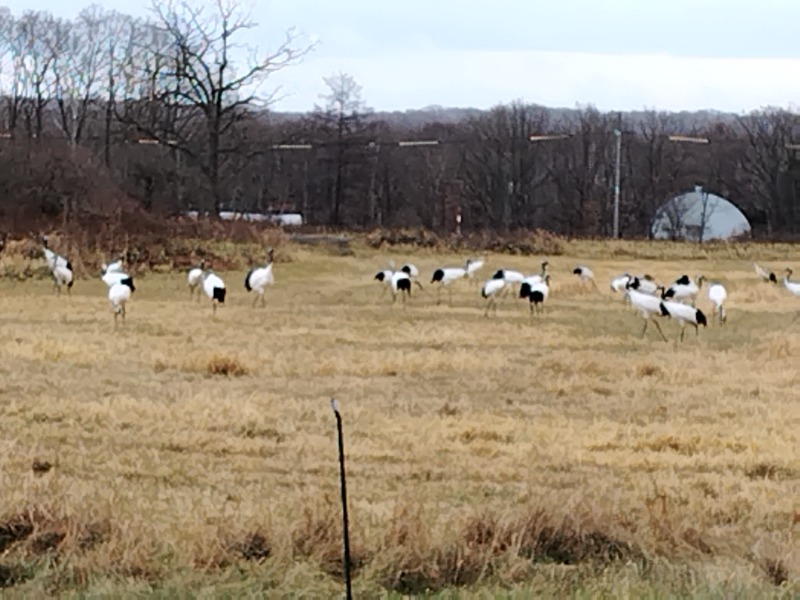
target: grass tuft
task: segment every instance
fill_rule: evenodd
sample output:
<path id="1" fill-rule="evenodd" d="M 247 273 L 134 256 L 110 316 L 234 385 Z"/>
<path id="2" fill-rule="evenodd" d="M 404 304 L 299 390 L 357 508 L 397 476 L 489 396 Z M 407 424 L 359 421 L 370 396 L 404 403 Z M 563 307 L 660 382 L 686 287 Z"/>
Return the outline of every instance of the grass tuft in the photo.
<path id="1" fill-rule="evenodd" d="M 216 355 L 207 362 L 206 370 L 209 375 L 215 376 L 217 375 L 238 377 L 249 374 L 248 368 L 235 357 Z"/>

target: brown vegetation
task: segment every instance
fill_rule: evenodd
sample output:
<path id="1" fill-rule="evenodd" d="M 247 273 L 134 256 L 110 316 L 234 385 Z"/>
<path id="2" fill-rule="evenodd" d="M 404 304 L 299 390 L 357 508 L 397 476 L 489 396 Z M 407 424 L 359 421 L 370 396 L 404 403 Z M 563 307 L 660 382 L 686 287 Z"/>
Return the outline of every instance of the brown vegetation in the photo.
<path id="1" fill-rule="evenodd" d="M 269 74 L 294 65 L 312 47 L 289 31 L 284 38 L 264 42 L 269 51 L 244 56 L 236 50 L 253 24 L 236 2 L 218 2 L 201 14 L 190 2 L 155 3 L 150 17 L 142 19 L 90 5 L 71 21 L 40 11 L 0 15 L 0 55 L 9 58 L 8 82 L 0 104 L 0 117 L 8 130 L 0 132 L 0 215 L 15 235 L 55 223 L 95 228 L 111 220 L 136 222 L 138 210 L 161 218 L 189 211 L 300 211 L 308 224 L 369 230 L 378 227 L 423 227 L 441 236 L 482 231 L 549 230 L 568 237 L 610 236 L 613 230 L 616 130 L 623 131 L 619 230 L 625 238 L 648 238 L 653 218 L 668 200 L 700 183 L 707 191 L 729 197 L 749 217 L 758 238 L 795 238 L 800 230 L 800 214 L 795 208 L 800 170 L 797 153 L 790 149 L 796 117 L 788 110 L 767 108 L 743 116 L 655 112 L 602 113 L 590 105 L 567 111 L 514 101 L 449 122 L 434 112 L 415 126 L 369 110 L 356 79 L 345 73 L 323 78 L 323 105 L 302 116 L 272 115 L 250 91 L 265 82 L 264 95 L 270 96 Z M 696 144 L 674 141 L 676 136 L 705 137 L 714 143 Z M 438 143 L 418 146 L 399 143 L 426 140 Z M 679 209 L 672 225 L 683 221 L 685 209 Z M 541 134 L 555 134 L 550 140 L 530 141 Z"/>
<path id="2" fill-rule="evenodd" d="M 453 306 L 438 306 L 428 290 L 415 295 L 407 309 L 389 306 L 371 276 L 391 258 L 413 261 L 426 276 L 433 267 L 465 258 L 405 244 L 374 250 L 368 240 L 352 237 L 353 256 L 340 256 L 309 245 L 277 244 L 276 283 L 265 310 L 252 308 L 240 281 L 249 258 L 259 256 L 260 244 L 207 243 L 206 252 L 239 268 L 220 272 L 229 284 L 229 298 L 213 320 L 208 304 L 188 299 L 183 271 L 143 271 L 125 326 L 115 332 L 101 281 L 80 278 L 69 298 L 56 298 L 45 280 L 0 280 L 6 318 L 0 325 L 0 432 L 8 447 L 0 463 L 5 482 L 0 493 L 0 583 L 23 595 L 75 593 L 119 595 L 144 590 L 180 594 L 218 586 L 232 595 L 304 593 L 328 597 L 341 591 L 341 539 L 333 423 L 326 402 L 334 393 L 342 404 L 348 465 L 355 584 L 358 595 L 411 594 L 458 588 L 485 595 L 511 589 L 526 594 L 700 594 L 796 592 L 800 570 L 798 514 L 797 373 L 794 364 L 800 351 L 793 298 L 778 286 L 760 283 L 751 271 L 750 260 L 777 266 L 800 259 L 791 246 L 683 245 L 559 241 L 565 254 L 520 256 L 488 252 L 485 273 L 502 266 L 536 271 L 541 258 L 551 259 L 553 290 L 546 313 L 533 321 L 513 298 L 501 303 L 497 318 L 485 319 L 475 287 L 457 283 Z M 730 292 L 729 321 L 679 345 L 676 326 L 663 325 L 672 343 L 637 338 L 641 322 L 602 284 L 614 274 L 635 268 L 664 281 L 684 271 L 722 278 Z M 587 291 L 570 272 L 577 262 L 590 263 L 601 287 Z M 4 252 L 0 261 L 26 262 Z"/>

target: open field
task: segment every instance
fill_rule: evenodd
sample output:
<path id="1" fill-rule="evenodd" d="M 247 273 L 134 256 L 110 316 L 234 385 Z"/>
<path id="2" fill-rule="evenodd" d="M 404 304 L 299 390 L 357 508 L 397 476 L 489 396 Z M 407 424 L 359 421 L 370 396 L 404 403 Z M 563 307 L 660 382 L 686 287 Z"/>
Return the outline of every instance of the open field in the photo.
<path id="1" fill-rule="evenodd" d="M 781 285 L 763 284 L 752 271 L 753 258 L 781 273 L 786 265 L 800 270 L 800 248 L 789 246 L 712 246 L 571 242 L 562 256 L 532 257 L 489 255 L 482 279 L 501 266 L 535 273 L 542 258 L 550 260 L 554 288 L 544 315 L 530 320 L 526 304 L 508 298 L 488 320 L 477 289 L 462 281 L 454 286 L 453 305 L 438 305 L 427 283 L 435 266 L 461 266 L 465 257 L 410 250 L 375 251 L 356 244 L 354 257 L 287 245 L 279 248 L 267 309 L 252 308 L 242 284 L 245 271 L 223 272 L 229 298 L 213 320 L 209 303 L 189 301 L 183 273 L 138 275 L 126 323 L 116 330 L 100 279 L 79 279 L 70 297 L 55 297 L 48 279 L 0 283 L 0 584 L 16 594 L 187 594 L 225 596 L 290 595 L 333 596 L 341 592 L 339 511 L 335 425 L 327 400 L 336 395 L 344 417 L 357 597 L 459 589 L 459 595 L 648 595 L 800 595 L 800 319 L 792 323 L 800 305 Z M 711 325 L 677 345 L 678 325 L 662 321 L 668 344 L 651 331 L 640 340 L 642 320 L 608 290 L 608 279 L 626 270 L 648 273 L 668 283 L 684 272 L 720 280 L 729 288 L 728 325 Z M 426 290 L 393 307 L 372 277 L 391 258 L 417 264 Z M 583 288 L 570 271 L 578 262 L 592 266 L 600 291 Z M 698 306 L 711 314 L 703 294 Z"/>

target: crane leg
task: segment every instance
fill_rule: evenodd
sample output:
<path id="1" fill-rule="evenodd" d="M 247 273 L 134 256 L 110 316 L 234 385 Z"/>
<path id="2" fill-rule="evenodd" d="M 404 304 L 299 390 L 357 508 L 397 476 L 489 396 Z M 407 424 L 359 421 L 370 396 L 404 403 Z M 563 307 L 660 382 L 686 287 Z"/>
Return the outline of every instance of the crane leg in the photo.
<path id="1" fill-rule="evenodd" d="M 659 322 L 654 319 L 653 321 L 663 340 L 663 341 L 668 342 L 668 341 L 661 328 Z"/>

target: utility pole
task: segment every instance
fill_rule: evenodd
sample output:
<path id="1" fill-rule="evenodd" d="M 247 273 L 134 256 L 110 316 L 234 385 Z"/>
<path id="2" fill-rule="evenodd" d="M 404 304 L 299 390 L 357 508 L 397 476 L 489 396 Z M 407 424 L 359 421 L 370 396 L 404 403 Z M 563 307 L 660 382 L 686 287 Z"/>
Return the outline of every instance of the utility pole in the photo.
<path id="1" fill-rule="evenodd" d="M 613 226 L 613 238 L 616 239 L 619 237 L 619 213 L 620 191 L 621 159 L 621 146 L 622 132 L 618 129 L 614 129 L 614 133 L 616 140 L 615 172 L 614 195 Z"/>

